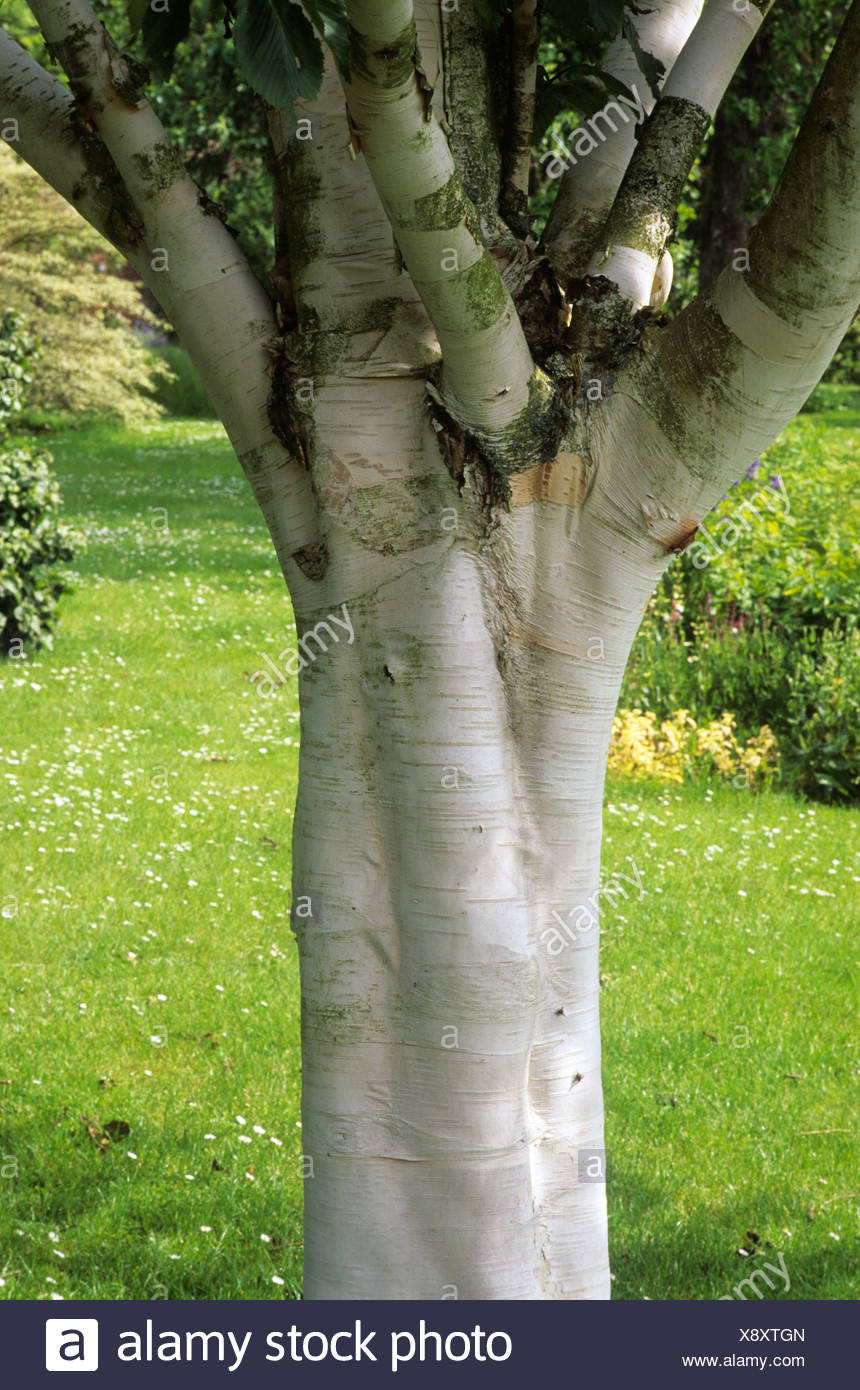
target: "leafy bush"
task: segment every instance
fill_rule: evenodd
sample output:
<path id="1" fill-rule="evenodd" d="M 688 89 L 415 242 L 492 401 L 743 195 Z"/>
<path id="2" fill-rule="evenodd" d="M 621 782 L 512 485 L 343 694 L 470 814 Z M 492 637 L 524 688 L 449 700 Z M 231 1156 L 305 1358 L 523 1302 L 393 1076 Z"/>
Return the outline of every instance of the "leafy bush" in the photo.
<path id="1" fill-rule="evenodd" d="M 651 777 L 661 781 L 682 782 L 686 776 L 713 773 L 756 790 L 769 787 L 780 764 L 777 742 L 771 730 L 764 725 L 756 735 L 742 743 L 737 739 L 735 718 L 729 712 L 707 724 L 698 725 L 687 709 L 680 709 L 659 723 L 654 712 L 622 708 L 614 718 L 608 765 L 611 772 L 636 777 Z"/>
<path id="2" fill-rule="evenodd" d="M 820 798 L 858 797 L 856 738 L 850 732 L 858 722 L 857 680 L 849 671 L 860 615 L 860 512 L 853 497 L 858 393 L 846 387 L 819 388 L 829 420 L 810 414 L 795 421 L 760 463 L 755 463 L 708 516 L 694 543 L 663 577 L 637 637 L 621 691 L 620 706 L 645 708 L 664 721 L 683 708 L 702 724 L 732 711 L 741 737 L 752 737 L 764 724 L 774 730 L 782 752 L 781 777 L 785 783 Z"/>
<path id="3" fill-rule="evenodd" d="M 71 531 L 57 522 L 56 516 L 60 503 L 59 488 L 49 467 L 50 455 L 26 447 L 0 452 L 0 653 L 20 654 L 25 645 L 50 645 L 57 601 L 66 586 L 60 579 L 49 577 L 45 569 L 73 557 Z"/>
<path id="4" fill-rule="evenodd" d="M 661 581 L 662 600 L 680 612 L 688 636 L 695 621 L 708 610 L 727 620 L 732 611 L 746 614 L 748 621 L 767 621 L 788 635 L 805 627 L 828 628 L 839 617 L 860 616 L 860 586 L 856 583 L 860 561 L 860 508 L 852 504 L 857 435 L 840 420 L 838 428 L 812 415 L 799 417 L 763 458 L 750 464 L 744 477 L 730 489 L 701 525 L 695 541 Z M 857 415 L 844 422 L 850 427 Z"/>
<path id="5" fill-rule="evenodd" d="M 621 704 L 645 706 L 663 720 L 679 708 L 689 709 L 698 720 L 716 719 L 727 709 L 736 716 L 741 733 L 748 736 L 766 723 L 778 730 L 784 728 L 787 715 L 788 680 L 802 651 L 814 655 L 818 641 L 814 631 L 803 630 L 790 641 L 765 620 L 756 626 L 741 614 L 730 612 L 726 620 L 719 620 L 712 610 L 693 625 L 692 636 L 686 636 L 681 622 L 670 614 L 661 620 L 651 611 L 637 637 L 622 687 Z"/>
<path id="6" fill-rule="evenodd" d="M 50 645 L 57 600 L 65 586 L 61 580 L 48 578 L 45 568 L 72 559 L 71 532 L 56 521 L 60 501 L 58 485 L 49 468 L 50 455 L 24 447 L 8 450 L 0 449 L 0 654 L 20 654 L 26 644 Z M 6 311 L 0 318 L 0 439 L 21 405 L 40 351 L 37 341 L 24 331 L 22 316 L 14 311 Z"/>
<path id="7" fill-rule="evenodd" d="M 788 681 L 786 724 L 788 754 L 799 787 L 808 794 L 827 800 L 842 800 L 857 797 L 860 786 L 860 628 L 854 623 L 840 623 L 822 637 L 819 651 L 814 655 L 803 653 Z"/>
<path id="8" fill-rule="evenodd" d="M 0 318 L 0 433 L 12 415 L 21 412 L 25 390 L 32 381 L 33 368 L 38 355 L 37 341 L 23 331 L 23 317 L 14 310 L 7 310 Z"/>
<path id="9" fill-rule="evenodd" d="M 735 624 L 706 621 L 696 626 L 693 638 L 685 638 L 679 622 L 659 622 L 649 615 L 636 641 L 621 692 L 620 706 L 646 708 L 655 720 L 670 721 L 678 709 L 689 710 L 700 723 L 726 717 L 722 711 L 732 710 L 739 737 L 748 739 L 764 726 L 773 730 L 780 748 L 780 779 L 782 784 L 819 799 L 836 800 L 860 797 L 860 630 L 855 620 L 836 620 L 833 629 L 801 628 L 792 636 L 764 622 L 756 626 L 738 614 Z"/>
<path id="10" fill-rule="evenodd" d="M 843 431 L 831 429 L 808 415 L 796 423 L 790 439 L 779 441 L 767 454 L 767 472 L 781 477 L 789 513 L 783 516 L 770 515 L 754 525 L 749 545 L 735 545 L 712 568 L 714 602 L 724 604 L 733 600 L 744 613 L 760 612 L 788 634 L 806 626 L 829 628 L 837 617 L 860 616 L 860 588 L 856 582 L 860 560 L 860 510 L 847 504 L 852 492 L 856 462 L 850 438 L 839 439 Z"/>

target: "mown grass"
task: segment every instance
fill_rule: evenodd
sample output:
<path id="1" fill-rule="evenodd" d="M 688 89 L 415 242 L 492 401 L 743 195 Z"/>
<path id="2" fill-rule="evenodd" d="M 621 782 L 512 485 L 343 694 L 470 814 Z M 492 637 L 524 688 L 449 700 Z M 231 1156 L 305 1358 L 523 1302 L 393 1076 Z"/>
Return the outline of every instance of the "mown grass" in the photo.
<path id="1" fill-rule="evenodd" d="M 283 695 L 263 702 L 248 679 L 268 646 L 280 651 L 293 619 L 251 504 L 219 426 L 163 423 L 133 437 L 104 426 L 51 441 L 70 519 L 87 534 L 54 652 L 7 665 L 2 673 L 3 825 L 2 952 L 7 1014 L 0 1051 L 1 1150 L 19 1173 L 1 1185 L 0 1271 L 6 1296 L 31 1297 L 47 1292 L 105 1297 L 248 1297 L 300 1287 L 300 1169 L 298 1029 L 295 953 L 289 926 L 290 819 L 296 783 L 297 710 Z M 128 1123 L 130 1136 L 99 1153 L 81 1118 Z"/>
<path id="2" fill-rule="evenodd" d="M 51 440 L 69 518 L 86 533 L 55 649 L 0 668 L 0 980 L 0 1298 L 277 1298 L 299 1295 L 301 1278 L 298 970 L 289 921 L 290 823 L 297 773 L 298 721 L 294 688 L 261 700 L 247 676 L 292 640 L 292 615 L 266 536 L 219 426 L 199 420 L 156 424 L 134 434 L 101 424 Z M 614 1292 L 620 1298 L 717 1298 L 782 1251 L 792 1284 L 769 1297 L 846 1298 L 853 1269 L 850 1084 L 850 919 L 858 904 L 857 813 L 720 788 L 615 785 L 607 791 L 605 875 L 637 869 L 645 892 L 604 910 L 603 999 Z"/>
<path id="3" fill-rule="evenodd" d="M 849 1298 L 856 1265 L 856 1130 L 852 963 L 858 897 L 857 812 L 803 804 L 782 793 L 756 796 L 736 788 L 661 790 L 653 785 L 616 786 L 606 796 L 604 865 L 622 873 L 628 856 L 636 864 L 646 896 L 604 909 L 601 965 L 611 1244 L 615 1295 L 630 1298 L 711 1298 L 727 1296 L 753 1269 L 785 1259 L 791 1290 L 780 1276 L 771 1297 Z"/>

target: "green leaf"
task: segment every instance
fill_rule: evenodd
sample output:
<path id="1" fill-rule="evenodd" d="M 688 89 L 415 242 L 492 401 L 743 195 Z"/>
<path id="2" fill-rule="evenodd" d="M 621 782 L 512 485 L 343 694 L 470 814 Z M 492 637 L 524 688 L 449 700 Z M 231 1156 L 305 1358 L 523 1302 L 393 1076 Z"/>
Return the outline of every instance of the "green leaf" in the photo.
<path id="1" fill-rule="evenodd" d="M 638 33 L 629 14 L 625 13 L 622 27 L 622 31 L 635 55 L 637 63 L 647 82 L 652 95 L 656 100 L 659 96 L 659 82 L 665 73 L 665 65 L 651 53 L 643 50 L 639 42 Z"/>
<path id="2" fill-rule="evenodd" d="M 613 37 L 619 31 L 621 19 L 621 4 L 604 0 L 598 7 L 598 23 L 587 0 L 544 0 L 543 12 L 551 27 L 557 30 L 564 48 L 574 53 L 579 60 L 599 63 L 609 38 Z"/>
<path id="3" fill-rule="evenodd" d="M 291 113 L 296 98 L 314 98 L 320 90 L 323 68 L 323 49 L 306 14 L 290 0 L 239 0 L 233 33 L 239 65 L 243 75 L 252 87 L 271 104 Z"/>
<path id="4" fill-rule="evenodd" d="M 550 124 L 562 112 L 574 112 L 586 118 L 591 117 L 615 97 L 624 96 L 636 107 L 635 98 L 625 85 L 596 67 L 585 65 L 577 65 L 550 79 L 543 68 L 538 67 L 535 97 L 535 115 L 533 137 L 535 143 L 539 143 Z"/>
<path id="5" fill-rule="evenodd" d="M 143 23 L 146 13 L 150 6 L 151 0 L 127 0 L 126 7 L 127 16 L 132 34 L 136 34 L 140 29 Z"/>
<path id="6" fill-rule="evenodd" d="M 625 0 L 588 0 L 588 7 L 593 25 L 606 36 L 615 36 L 621 26 Z"/>
<path id="7" fill-rule="evenodd" d="M 475 0 L 475 6 L 486 27 L 495 28 L 500 24 L 504 16 L 516 0 Z"/>
<path id="8" fill-rule="evenodd" d="M 335 58 L 339 67 L 344 74 L 348 75 L 350 53 L 349 49 L 348 24 L 345 7 L 340 0 L 303 0 L 303 6 L 318 32 L 322 36 Z"/>
<path id="9" fill-rule="evenodd" d="M 176 47 L 187 38 L 190 30 L 190 0 L 169 0 L 169 8 L 155 11 L 149 6 L 143 16 L 142 29 L 144 60 L 154 75 L 163 78 L 170 77 Z"/>

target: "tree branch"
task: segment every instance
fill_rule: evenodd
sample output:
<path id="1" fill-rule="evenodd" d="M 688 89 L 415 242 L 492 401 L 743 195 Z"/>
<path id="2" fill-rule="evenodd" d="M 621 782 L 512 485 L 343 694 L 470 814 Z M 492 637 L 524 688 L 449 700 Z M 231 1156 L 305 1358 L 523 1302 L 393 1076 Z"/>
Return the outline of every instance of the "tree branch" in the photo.
<path id="1" fill-rule="evenodd" d="M 504 31 L 488 29 L 477 0 L 458 0 L 457 7 L 434 0 L 415 0 L 417 29 L 428 9 L 437 11 L 440 20 L 441 52 L 438 56 L 441 67 L 442 120 L 455 166 L 461 177 L 465 191 L 478 212 L 478 224 L 485 244 L 497 258 L 519 252 L 522 240 L 503 219 L 500 212 L 500 192 L 502 183 L 504 131 L 501 127 L 496 96 L 500 73 L 504 71 L 507 52 Z M 437 115 L 440 109 L 435 89 L 433 99 Z M 422 53 L 425 62 L 431 61 L 426 51 Z"/>
<path id="2" fill-rule="evenodd" d="M 674 229 L 676 208 L 706 132 L 739 63 L 774 0 L 743 0 L 737 7 L 726 0 L 710 0 L 672 69 L 633 154 L 607 220 L 599 248 L 593 253 L 588 270 L 614 281 L 636 309 L 649 303 L 656 269 Z"/>
<path id="3" fill-rule="evenodd" d="M 436 329 L 443 355 L 440 397 L 451 416 L 479 440 L 487 452 L 503 458 L 516 452 L 518 467 L 531 467 L 546 451 L 541 425 L 551 412 L 552 389 L 541 371 L 535 367 L 513 301 L 480 234 L 475 207 L 464 192 L 445 134 L 431 109 L 427 82 L 418 65 L 412 0 L 347 0 L 351 42 L 350 74 L 344 83 L 351 123 L 410 274 Z"/>
<path id="4" fill-rule="evenodd" d="M 528 200 L 535 104 L 535 90 L 540 32 L 537 0 L 523 0 L 513 10 L 511 16 L 511 73 L 510 86 L 511 108 L 505 142 L 502 186 L 500 199 L 502 215 L 518 236 L 528 235 Z"/>
<path id="5" fill-rule="evenodd" d="M 11 133 L 7 143 L 142 273 L 142 266 L 148 264 L 143 223 L 102 140 L 79 119 L 75 101 L 65 86 L 30 57 L 5 30 L 0 29 L 0 109 Z"/>
<path id="6" fill-rule="evenodd" d="M 608 130 L 598 147 L 566 168 L 540 244 L 559 279 L 564 283 L 583 275 L 596 246 L 636 144 L 635 122 L 621 118 L 614 130 Z M 702 7 L 702 0 L 659 0 L 648 5 L 648 13 L 635 19 L 642 48 L 657 57 L 669 72 L 692 31 Z M 619 37 L 609 48 L 603 70 L 634 90 L 646 115 L 655 104 L 626 37 Z"/>
<path id="7" fill-rule="evenodd" d="M 658 499 L 675 523 L 700 520 L 742 468 L 756 458 L 792 419 L 824 373 L 860 302 L 860 2 L 855 0 L 824 71 L 769 206 L 751 236 L 747 252 L 738 252 L 710 290 L 700 296 L 663 330 L 652 333 L 644 361 L 630 369 L 636 378 L 634 391 L 620 378 L 615 427 L 631 431 L 637 443 L 638 488 L 660 489 Z M 667 450 L 676 462 L 666 467 Z"/>
<path id="8" fill-rule="evenodd" d="M 276 437 L 268 416 L 270 344 L 278 332 L 272 304 L 253 274 L 235 240 L 189 174 L 140 88 L 145 74 L 121 54 L 86 0 L 29 0 L 46 41 L 66 71 L 79 111 L 98 133 L 137 212 L 151 258 L 133 262 L 170 317 L 202 376 L 266 518 L 283 566 L 292 553 L 318 541 L 316 514 L 304 469 Z"/>

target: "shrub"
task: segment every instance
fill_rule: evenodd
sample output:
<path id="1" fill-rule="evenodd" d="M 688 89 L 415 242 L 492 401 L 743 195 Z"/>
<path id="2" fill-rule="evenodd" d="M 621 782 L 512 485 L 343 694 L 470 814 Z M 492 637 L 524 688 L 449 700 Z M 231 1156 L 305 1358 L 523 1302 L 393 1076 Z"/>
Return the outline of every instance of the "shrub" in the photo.
<path id="1" fill-rule="evenodd" d="M 35 338 L 29 336 L 23 330 L 23 316 L 13 310 L 7 310 L 0 318 L 0 434 L 11 416 L 21 411 L 25 392 L 32 380 L 33 368 L 38 355 L 38 346 Z"/>
<path id="2" fill-rule="evenodd" d="M 764 726 L 774 731 L 781 752 L 780 777 L 784 785 L 825 801 L 860 797 L 860 629 L 854 620 L 838 620 L 829 631 L 807 626 L 791 636 L 767 624 L 750 625 L 739 615 L 736 624 L 708 622 L 697 625 L 693 638 L 685 638 L 679 622 L 646 621 L 635 645 L 622 688 L 620 706 L 647 708 L 653 721 L 671 722 L 679 708 L 690 711 L 700 725 L 726 717 L 721 711 L 732 710 L 739 737 L 748 739 Z"/>
<path id="3" fill-rule="evenodd" d="M 855 622 L 838 622 L 831 631 L 824 633 L 817 654 L 802 653 L 788 681 L 786 725 L 786 751 L 799 788 L 808 794 L 827 800 L 845 800 L 857 797 L 860 786 L 860 629 Z"/>
<path id="4" fill-rule="evenodd" d="M 59 489 L 49 467 L 50 455 L 24 447 L 8 450 L 0 447 L 0 654 L 19 654 L 25 645 L 50 645 L 57 600 L 65 586 L 61 580 L 47 576 L 46 568 L 72 558 L 71 531 L 58 524 Z M 19 413 L 39 355 L 38 341 L 25 332 L 21 315 L 9 309 L 0 316 L 0 443 L 12 417 Z"/>
<path id="5" fill-rule="evenodd" d="M 698 725 L 687 710 L 681 708 L 659 723 L 654 712 L 637 709 L 621 709 L 614 719 L 608 766 L 612 772 L 635 777 L 651 777 L 661 781 L 682 782 L 687 775 L 712 774 L 756 790 L 768 787 L 774 779 L 779 765 L 777 742 L 771 730 L 764 725 L 755 736 L 741 743 L 736 736 L 734 717 L 728 713 L 707 724 Z"/>
<path id="6" fill-rule="evenodd" d="M 652 610 L 647 616 L 633 648 L 621 692 L 621 704 L 645 706 L 664 719 L 679 707 L 689 709 L 698 720 L 716 719 L 726 710 L 732 711 L 744 736 L 753 733 L 765 722 L 778 731 L 785 728 L 788 705 L 788 682 L 802 653 L 814 658 L 822 636 L 816 629 L 805 628 L 789 636 L 763 618 L 757 622 L 733 610 L 722 620 L 711 610 L 692 624 L 692 636 L 686 636 L 680 618 L 669 614 L 661 617 Z"/>
<path id="7" fill-rule="evenodd" d="M 58 523 L 56 515 L 60 504 L 59 487 L 49 467 L 50 455 L 26 447 L 0 451 L 0 653 L 19 655 L 25 645 L 50 645 L 58 597 L 66 587 L 63 581 L 46 573 L 48 567 L 73 558 L 71 531 Z"/>
<path id="8" fill-rule="evenodd" d="M 153 398 L 173 417 L 217 418 L 217 414 L 187 351 L 179 345 L 168 345 L 151 349 L 151 355 L 167 367 L 172 375 L 167 378 L 161 378 L 152 389 Z"/>
<path id="9" fill-rule="evenodd" d="M 851 418 L 835 427 L 812 414 L 799 417 L 760 461 L 752 461 L 746 472 L 706 518 L 694 542 L 660 582 L 663 602 L 680 610 L 688 637 L 695 621 L 709 610 L 726 619 L 733 608 L 758 624 L 764 619 L 790 635 L 805 627 L 829 628 L 837 617 L 860 616 L 860 593 L 856 580 L 860 556 L 860 509 L 850 504 L 856 463 L 856 437 Z"/>
<path id="10" fill-rule="evenodd" d="M 850 675 L 847 652 L 855 652 L 860 614 L 860 512 L 852 497 L 858 393 L 849 387 L 827 387 L 831 420 L 809 414 L 795 421 L 759 464 L 753 464 L 706 519 L 693 546 L 663 576 L 637 636 L 621 691 L 620 706 L 646 708 L 663 722 L 684 708 L 702 725 L 731 710 L 741 737 L 751 737 L 765 724 L 774 731 L 782 751 L 782 779 L 809 795 L 828 798 L 858 796 L 856 746 L 848 731 L 857 722 L 856 679 Z"/>

